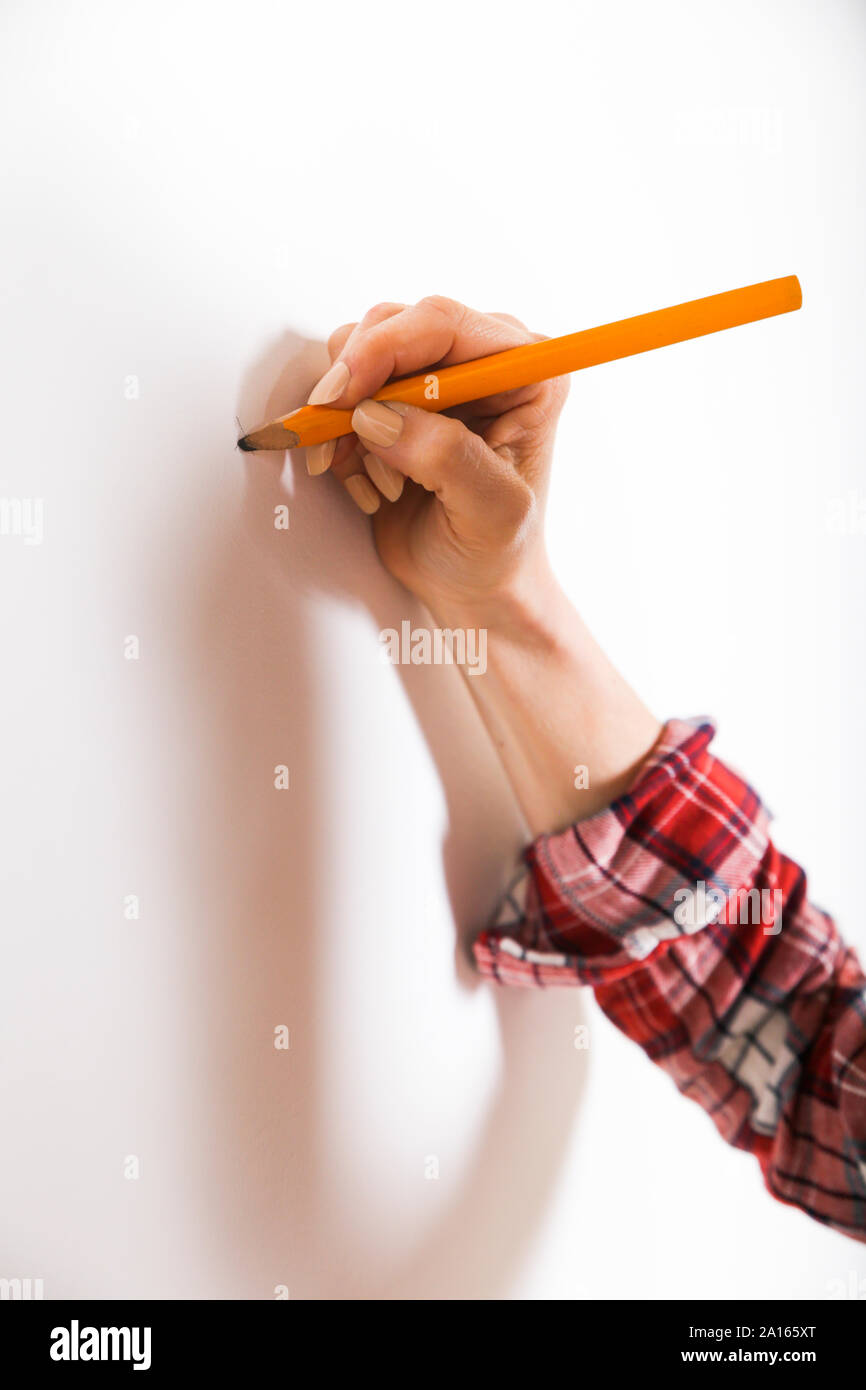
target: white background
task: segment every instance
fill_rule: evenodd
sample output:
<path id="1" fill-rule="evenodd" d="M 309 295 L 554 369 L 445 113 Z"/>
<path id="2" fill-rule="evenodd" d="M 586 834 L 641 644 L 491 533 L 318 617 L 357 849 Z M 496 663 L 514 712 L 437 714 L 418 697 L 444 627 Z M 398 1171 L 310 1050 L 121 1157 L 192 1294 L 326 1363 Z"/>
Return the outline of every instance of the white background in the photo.
<path id="1" fill-rule="evenodd" d="M 803 312 L 585 373 L 575 380 L 559 437 L 549 531 L 558 570 L 598 636 L 657 713 L 716 716 L 719 752 L 743 770 L 776 812 L 779 844 L 808 866 L 814 896 L 863 947 L 863 531 L 833 528 L 833 501 L 863 487 L 866 13 L 857 1 L 579 4 L 6 3 L 0 16 L 2 496 L 44 501 L 44 543 L 2 535 L 2 970 L 0 974 L 0 1276 L 43 1278 L 46 1295 L 271 1298 L 282 1283 L 294 1297 L 822 1297 L 866 1279 L 866 1250 L 769 1199 L 753 1160 L 722 1145 L 709 1119 L 605 1022 L 588 994 L 495 993 L 467 967 L 463 945 L 485 920 L 523 838 L 520 820 L 455 671 L 381 666 L 377 632 L 420 612 L 377 565 L 366 523 L 333 479 L 308 480 L 300 460 L 240 456 L 235 435 L 300 402 L 323 366 L 322 338 L 378 301 L 444 293 L 554 335 L 782 274 L 800 275 Z M 271 524 L 281 500 L 292 508 L 288 535 Z M 291 790 L 273 790 L 273 767 L 290 767 Z M 590 1024 L 589 1052 L 571 1045 L 579 1022 Z M 291 1029 L 289 1052 L 272 1047 L 277 1025 Z M 140 919 L 124 918 L 126 895 L 140 896 Z M 140 638 L 140 660 L 123 659 L 127 636 Z"/>

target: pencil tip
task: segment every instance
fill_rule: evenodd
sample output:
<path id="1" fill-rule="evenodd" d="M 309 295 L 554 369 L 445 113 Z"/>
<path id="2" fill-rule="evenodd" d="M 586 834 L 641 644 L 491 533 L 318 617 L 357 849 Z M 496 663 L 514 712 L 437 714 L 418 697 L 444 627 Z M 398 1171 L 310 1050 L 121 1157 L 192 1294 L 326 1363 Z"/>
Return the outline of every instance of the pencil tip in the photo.
<path id="1" fill-rule="evenodd" d="M 284 452 L 299 446 L 299 438 L 296 432 L 285 428 L 281 420 L 277 420 L 245 435 L 237 441 L 237 447 L 244 452 Z"/>

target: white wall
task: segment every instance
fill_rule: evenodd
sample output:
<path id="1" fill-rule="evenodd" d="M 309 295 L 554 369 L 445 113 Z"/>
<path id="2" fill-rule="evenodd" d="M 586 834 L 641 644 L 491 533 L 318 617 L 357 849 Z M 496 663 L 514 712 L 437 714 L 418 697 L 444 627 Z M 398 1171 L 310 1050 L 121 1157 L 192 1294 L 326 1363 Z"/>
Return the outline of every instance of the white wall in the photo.
<path id="1" fill-rule="evenodd" d="M 559 570 L 596 632 L 659 714 L 716 714 L 719 750 L 744 770 L 777 812 L 779 843 L 808 864 L 816 897 L 863 947 L 863 534 L 832 534 L 828 503 L 863 484 L 864 9 L 855 0 L 414 5 L 5 3 L 0 21 L 3 496 L 44 499 L 44 543 L 1 537 L 4 927 L 1 1016 L 0 1276 L 44 1278 L 46 1295 L 270 1298 L 281 1283 L 295 1296 L 826 1297 L 836 1279 L 866 1279 L 866 1251 L 769 1199 L 752 1160 L 721 1145 L 709 1120 L 606 1023 L 588 995 L 497 994 L 472 975 L 460 947 L 483 922 L 522 838 L 519 819 L 455 672 L 415 667 L 404 678 L 379 664 L 377 632 L 418 611 L 378 567 L 365 522 L 333 481 L 234 451 L 236 432 L 300 402 L 323 364 L 322 337 L 378 300 L 445 293 L 556 334 L 773 276 L 798 273 L 805 293 L 802 313 L 589 372 L 574 381 L 559 444 L 549 533 Z M 573 1028 L 588 1019 L 591 1050 L 574 1051 Z M 281 499 L 292 508 L 288 535 L 271 526 Z M 275 764 L 290 766 L 291 791 L 272 789 Z M 288 1054 L 271 1045 L 277 1024 L 292 1030 Z M 140 895 L 140 920 L 123 917 L 127 894 Z M 142 656 L 124 660 L 124 638 L 135 634 Z"/>

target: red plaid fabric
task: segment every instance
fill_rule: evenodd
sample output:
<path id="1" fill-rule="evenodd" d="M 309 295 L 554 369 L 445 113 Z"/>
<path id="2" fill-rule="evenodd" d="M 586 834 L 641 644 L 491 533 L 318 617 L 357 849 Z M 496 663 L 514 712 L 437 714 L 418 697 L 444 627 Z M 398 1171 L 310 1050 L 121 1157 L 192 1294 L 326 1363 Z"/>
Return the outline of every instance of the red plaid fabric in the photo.
<path id="1" fill-rule="evenodd" d="M 506 897 L 494 925 L 480 935 L 473 948 L 480 972 L 506 985 L 590 985 L 608 1017 L 672 1077 L 681 1092 L 705 1107 L 725 1140 L 756 1155 L 769 1191 L 843 1233 L 866 1241 L 866 979 L 855 955 L 842 941 L 832 919 L 808 901 L 804 871 L 775 848 L 768 835 L 769 814 L 750 786 L 708 751 L 716 729 L 710 722 L 672 720 L 631 790 L 598 814 L 558 834 L 542 835 L 524 851 L 525 867 Z"/>

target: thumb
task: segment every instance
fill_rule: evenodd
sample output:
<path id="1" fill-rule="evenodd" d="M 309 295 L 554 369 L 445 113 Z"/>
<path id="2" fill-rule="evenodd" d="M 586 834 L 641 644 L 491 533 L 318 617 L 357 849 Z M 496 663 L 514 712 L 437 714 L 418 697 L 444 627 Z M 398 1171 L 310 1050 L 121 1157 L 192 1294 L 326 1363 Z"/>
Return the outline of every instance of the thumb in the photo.
<path id="1" fill-rule="evenodd" d="M 366 399 L 355 408 L 351 425 L 368 451 L 375 453 L 397 471 L 436 495 L 452 519 L 480 535 L 499 531 L 517 516 L 516 505 L 520 501 L 519 515 L 525 514 L 528 487 L 513 467 L 459 420 L 401 402 Z"/>

